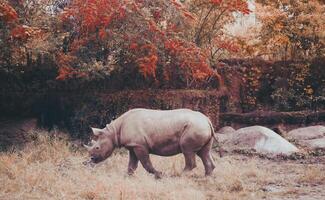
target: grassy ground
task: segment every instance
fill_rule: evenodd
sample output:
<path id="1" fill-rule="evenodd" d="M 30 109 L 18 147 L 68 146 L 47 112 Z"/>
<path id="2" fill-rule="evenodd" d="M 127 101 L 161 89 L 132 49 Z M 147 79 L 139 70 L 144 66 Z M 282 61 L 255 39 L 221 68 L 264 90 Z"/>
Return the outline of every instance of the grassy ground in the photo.
<path id="1" fill-rule="evenodd" d="M 126 175 L 128 157 L 126 151 L 120 150 L 115 152 L 113 156 L 95 167 L 85 166 L 81 163 L 87 158 L 87 153 L 74 147 L 66 139 L 50 138 L 43 132 L 37 132 L 35 141 L 29 144 L 20 151 L 9 152 L 0 154 L 0 199 L 106 199 L 240 199 L 325 199 L 325 161 L 320 158 L 312 161 L 274 161 L 238 155 L 228 155 L 222 158 L 215 154 L 216 168 L 212 177 L 204 177 L 204 171 L 201 161 L 197 158 L 198 168 L 186 174 L 182 173 L 184 162 L 182 155 L 171 157 L 164 157 L 152 156 L 154 166 L 164 172 L 164 178 L 156 181 L 153 176 L 145 172 L 140 164 L 135 175 L 130 177 Z"/>

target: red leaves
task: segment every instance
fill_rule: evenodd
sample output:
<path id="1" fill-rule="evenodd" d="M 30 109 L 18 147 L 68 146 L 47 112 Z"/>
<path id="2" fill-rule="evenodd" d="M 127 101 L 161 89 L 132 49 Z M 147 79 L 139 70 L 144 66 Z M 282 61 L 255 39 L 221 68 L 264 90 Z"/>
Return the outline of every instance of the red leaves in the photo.
<path id="1" fill-rule="evenodd" d="M 156 69 L 158 58 L 156 55 L 150 55 L 147 57 L 140 58 L 137 60 L 140 72 L 142 73 L 144 77 L 148 77 L 150 76 L 154 78 L 156 78 Z"/>
<path id="2" fill-rule="evenodd" d="M 247 0 L 227 0 L 229 1 L 221 0 L 210 0 L 210 4 L 211 3 L 218 6 L 224 7 L 231 12 L 240 12 L 244 14 L 248 14 L 252 11 L 249 10 Z"/>
<path id="3" fill-rule="evenodd" d="M 186 9 L 183 5 L 179 3 L 175 0 L 171 0 L 171 2 L 175 7 L 178 11 L 180 11 L 183 16 L 187 19 L 194 20 L 196 20 L 196 17 Z"/>
<path id="4" fill-rule="evenodd" d="M 220 5 L 221 4 L 223 0 L 211 0 L 209 1 L 213 4 Z"/>
<path id="5" fill-rule="evenodd" d="M 188 18 L 192 20 L 195 20 L 196 19 L 193 14 L 192 14 L 189 12 L 184 11 L 183 14 L 186 18 Z"/>
<path id="6" fill-rule="evenodd" d="M 71 76 L 73 73 L 73 69 L 69 67 L 65 67 L 67 66 L 63 67 L 60 67 L 58 72 L 59 74 L 56 78 L 56 80 L 64 80 Z"/>
<path id="7" fill-rule="evenodd" d="M 11 35 L 12 39 L 20 40 L 25 41 L 30 37 L 37 32 L 40 32 L 34 30 L 30 27 L 23 25 L 19 25 L 17 26 L 11 30 Z"/>
<path id="8" fill-rule="evenodd" d="M 103 28 L 102 27 L 99 31 L 99 37 L 102 41 L 103 40 L 106 38 L 107 34 L 105 29 Z"/>
<path id="9" fill-rule="evenodd" d="M 150 1 L 136 0 L 90 0 L 86 1 L 80 0 L 74 0 L 65 10 L 62 18 L 63 22 L 71 22 L 72 29 L 77 31 L 78 35 L 70 44 L 67 56 L 79 56 L 79 50 L 86 49 L 89 51 L 94 51 L 103 52 L 103 49 L 118 49 L 110 52 L 117 55 L 111 55 L 121 60 L 127 64 L 136 64 L 140 73 L 146 78 L 151 78 L 156 79 L 157 64 L 164 66 L 164 76 L 167 78 L 169 73 L 177 73 L 178 69 L 187 77 L 191 79 L 203 79 L 212 74 L 212 72 L 207 61 L 207 57 L 200 48 L 193 43 L 183 40 L 177 38 L 183 34 L 185 25 L 189 22 L 194 22 L 197 16 L 188 10 L 186 6 L 174 0 L 170 0 L 171 4 L 168 8 L 156 6 L 161 2 L 157 2 L 152 5 Z M 62 58 L 59 59 L 60 73 L 58 80 L 74 76 L 75 70 L 70 69 L 74 69 L 78 70 L 78 66 L 86 66 L 82 59 L 80 63 L 78 61 L 74 62 Z M 127 52 L 125 57 L 119 57 L 118 52 L 120 50 Z M 169 60 L 164 59 L 159 55 L 167 55 Z M 173 15 L 179 16 L 174 20 Z M 168 9 L 176 13 L 171 14 Z"/>
<path id="10" fill-rule="evenodd" d="M 126 15 L 126 11 L 125 7 L 121 6 L 120 8 L 119 6 L 118 12 L 120 20 L 121 19 L 123 19 Z"/>
<path id="11" fill-rule="evenodd" d="M 180 41 L 176 40 L 166 40 L 164 44 L 166 49 L 169 51 L 171 51 L 169 52 L 173 54 L 177 53 L 182 45 L 182 43 Z"/>
<path id="12" fill-rule="evenodd" d="M 229 10 L 229 11 L 233 12 L 238 11 L 236 12 L 240 12 L 244 14 L 248 14 L 252 11 L 249 10 L 247 0 L 233 0 L 228 2 L 227 1 L 226 6 Z"/>
<path id="13" fill-rule="evenodd" d="M 126 9 L 123 1 L 113 0 L 90 0 L 86 3 L 82 0 L 75 0 L 69 7 L 64 10 L 62 17 L 63 22 L 68 21 L 72 21 L 77 22 L 80 26 L 80 32 L 82 35 L 86 35 L 90 32 L 94 32 L 97 27 L 103 27 L 107 28 L 115 20 L 120 20 L 126 17 Z M 101 36 L 104 36 L 102 31 Z"/>
<path id="14" fill-rule="evenodd" d="M 164 35 L 164 31 L 163 33 L 158 27 L 156 23 L 152 20 L 151 19 L 148 23 L 149 25 L 149 29 L 151 32 L 155 32 L 158 33 L 163 36 Z"/>
<path id="15" fill-rule="evenodd" d="M 222 39 L 216 38 L 214 41 L 216 45 L 220 48 L 227 50 L 227 51 L 236 53 L 238 52 L 240 47 L 238 47 L 240 46 L 233 41 L 224 39 Z"/>
<path id="16" fill-rule="evenodd" d="M 14 8 L 9 5 L 10 4 L 4 3 L 0 3 L 0 19 L 3 19 L 6 23 L 10 23 L 14 22 L 18 20 L 18 15 Z"/>
<path id="17" fill-rule="evenodd" d="M 10 25 L 8 27 L 10 31 L 10 35 L 11 39 L 20 40 L 26 41 L 35 31 L 30 27 L 24 25 L 20 25 L 18 21 L 18 15 L 14 8 L 8 4 L 6 3 L 0 3 L 0 19 L 5 20 L 3 21 Z"/>
<path id="18" fill-rule="evenodd" d="M 171 2 L 176 8 L 180 8 L 183 6 L 175 0 L 171 0 Z"/>
<path id="19" fill-rule="evenodd" d="M 159 10 L 155 10 L 151 12 L 153 13 L 152 14 L 155 20 L 159 20 L 162 16 L 161 15 L 161 11 Z"/>
<path id="20" fill-rule="evenodd" d="M 173 57 L 176 65 L 177 65 L 185 71 L 185 76 L 192 77 L 195 79 L 200 80 L 204 79 L 211 75 L 213 73 L 212 70 L 207 62 L 207 56 L 203 53 L 201 49 L 197 47 L 192 43 L 175 39 L 171 40 L 169 40 L 165 41 L 165 48 Z M 166 78 L 166 76 L 168 75 L 164 74 Z"/>
<path id="21" fill-rule="evenodd" d="M 157 51 L 156 47 L 152 44 L 146 44 L 148 45 L 143 45 L 141 49 L 143 50 L 141 51 L 146 51 L 148 55 L 144 57 L 137 59 L 137 61 L 136 61 L 139 67 L 139 71 L 143 74 L 144 77 L 154 77 L 152 78 L 156 79 L 156 72 L 157 64 L 158 60 Z"/>
<path id="22" fill-rule="evenodd" d="M 138 49 L 138 44 L 134 42 L 132 43 L 131 43 L 129 48 L 130 50 L 134 50 Z"/>
<path id="23" fill-rule="evenodd" d="M 78 59 L 74 56 L 68 55 L 67 54 L 59 53 L 58 55 L 57 53 L 56 59 L 58 63 L 59 68 L 58 73 L 58 77 L 57 75 L 56 80 L 64 80 L 70 78 L 78 78 L 85 77 L 87 74 L 83 72 L 78 71 L 71 67 L 76 61 Z"/>
<path id="24" fill-rule="evenodd" d="M 70 46 L 69 50 L 73 52 L 77 51 L 80 47 L 84 45 L 88 42 L 90 38 L 80 38 L 82 39 L 77 39 L 72 42 Z"/>
<path id="25" fill-rule="evenodd" d="M 26 39 L 28 36 L 28 34 L 26 30 L 23 26 L 19 26 L 15 27 L 15 28 L 11 30 L 11 34 L 12 38 L 17 39 Z"/>

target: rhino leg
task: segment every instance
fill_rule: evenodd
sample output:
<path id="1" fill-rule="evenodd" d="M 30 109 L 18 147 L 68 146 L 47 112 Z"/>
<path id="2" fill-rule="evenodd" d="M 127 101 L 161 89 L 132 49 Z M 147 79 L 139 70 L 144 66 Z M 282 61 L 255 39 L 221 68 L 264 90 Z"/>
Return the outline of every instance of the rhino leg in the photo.
<path id="1" fill-rule="evenodd" d="M 132 150 L 130 150 L 129 153 L 129 159 L 128 170 L 128 174 L 131 175 L 133 174 L 136 169 L 138 165 L 138 161 L 139 161 L 134 151 Z"/>
<path id="2" fill-rule="evenodd" d="M 206 145 L 202 147 L 202 149 L 197 152 L 197 154 L 201 159 L 204 165 L 205 169 L 205 175 L 207 176 L 211 175 L 215 167 L 211 154 L 211 149 L 213 141 L 213 139 L 211 139 Z"/>
<path id="3" fill-rule="evenodd" d="M 147 172 L 154 174 L 156 179 L 160 179 L 162 177 L 162 173 L 154 169 L 153 165 L 152 164 L 150 159 L 148 150 L 146 148 L 142 147 L 135 147 L 134 150 L 135 154 L 140 161 L 143 166 Z"/>
<path id="4" fill-rule="evenodd" d="M 190 152 L 188 153 L 183 153 L 185 158 L 185 164 L 184 171 L 190 171 L 196 167 L 195 154 L 194 152 Z"/>

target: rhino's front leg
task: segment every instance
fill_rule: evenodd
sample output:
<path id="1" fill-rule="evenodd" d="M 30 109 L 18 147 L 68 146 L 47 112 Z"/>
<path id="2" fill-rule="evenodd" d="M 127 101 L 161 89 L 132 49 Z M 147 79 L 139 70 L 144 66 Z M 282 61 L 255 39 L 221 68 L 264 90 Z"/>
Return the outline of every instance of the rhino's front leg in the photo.
<path id="1" fill-rule="evenodd" d="M 129 159 L 128 170 L 128 174 L 131 175 L 133 174 L 136 169 L 138 165 L 138 161 L 139 161 L 134 151 L 133 150 L 129 150 Z"/>
<path id="2" fill-rule="evenodd" d="M 153 165 L 152 164 L 150 159 L 148 150 L 146 148 L 142 147 L 136 147 L 135 146 L 134 151 L 137 157 L 140 161 L 143 166 L 146 170 L 148 172 L 154 174 L 156 179 L 160 179 L 162 177 L 162 173 L 154 169 Z"/>

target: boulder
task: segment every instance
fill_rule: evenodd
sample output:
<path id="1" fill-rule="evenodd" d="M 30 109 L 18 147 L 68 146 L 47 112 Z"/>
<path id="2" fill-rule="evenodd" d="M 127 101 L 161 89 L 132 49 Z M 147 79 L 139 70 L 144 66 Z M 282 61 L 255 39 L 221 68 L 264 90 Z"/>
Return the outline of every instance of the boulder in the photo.
<path id="1" fill-rule="evenodd" d="M 294 140 L 297 144 L 306 148 L 309 150 L 314 151 L 320 150 L 323 151 L 325 150 L 325 126 L 317 125 L 316 126 L 312 126 L 301 128 L 295 129 L 289 132 L 287 135 L 288 138 Z"/>
<path id="2" fill-rule="evenodd" d="M 230 134 L 234 133 L 236 130 L 233 128 L 229 126 L 226 126 L 220 129 L 216 132 L 216 135 L 218 139 L 218 141 L 221 145 L 228 139 Z"/>
<path id="3" fill-rule="evenodd" d="M 235 132 L 236 130 L 230 126 L 227 126 L 223 127 L 216 132 L 219 134 L 227 134 Z"/>
<path id="4" fill-rule="evenodd" d="M 304 140 L 300 142 L 301 145 L 306 147 L 311 150 L 319 150 L 317 149 L 325 150 L 325 137 L 321 138 L 308 140 Z"/>
<path id="5" fill-rule="evenodd" d="M 273 131 L 265 127 L 259 126 L 252 126 L 250 127 L 242 128 L 230 134 L 227 134 L 228 137 L 221 142 L 223 146 L 221 147 L 227 151 L 246 151 L 244 152 L 250 151 L 255 152 L 260 154 L 277 155 L 290 155 L 299 151 L 295 146 Z"/>
<path id="6" fill-rule="evenodd" d="M 287 137 L 294 140 L 309 140 L 316 139 L 320 138 L 325 137 L 325 126 L 318 125 L 316 126 L 311 126 L 302 128 L 294 129 L 287 133 Z"/>

